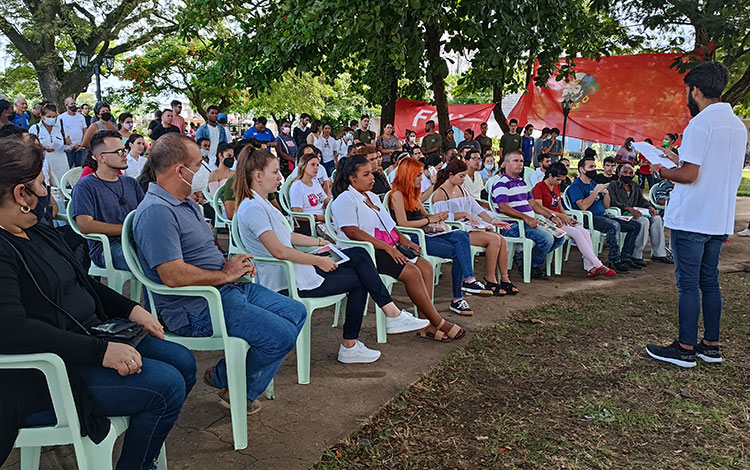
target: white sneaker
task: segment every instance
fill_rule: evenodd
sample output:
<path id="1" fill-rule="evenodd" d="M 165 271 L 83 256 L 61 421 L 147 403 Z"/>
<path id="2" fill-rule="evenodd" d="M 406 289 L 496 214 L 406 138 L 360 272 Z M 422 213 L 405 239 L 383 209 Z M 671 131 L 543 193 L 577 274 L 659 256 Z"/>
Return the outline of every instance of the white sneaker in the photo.
<path id="1" fill-rule="evenodd" d="M 738 236 L 743 237 L 750 237 L 750 228 L 745 228 L 745 229 L 737 233 Z"/>
<path id="2" fill-rule="evenodd" d="M 353 347 L 347 348 L 342 345 L 340 345 L 338 356 L 338 361 L 342 363 L 371 363 L 376 361 L 380 358 L 381 354 L 380 352 L 366 347 L 361 341 L 358 341 Z"/>
<path id="3" fill-rule="evenodd" d="M 420 330 L 430 325 L 429 320 L 416 318 L 414 315 L 403 309 L 398 317 L 390 318 L 391 317 L 386 318 L 386 330 L 387 334 L 395 334 Z"/>

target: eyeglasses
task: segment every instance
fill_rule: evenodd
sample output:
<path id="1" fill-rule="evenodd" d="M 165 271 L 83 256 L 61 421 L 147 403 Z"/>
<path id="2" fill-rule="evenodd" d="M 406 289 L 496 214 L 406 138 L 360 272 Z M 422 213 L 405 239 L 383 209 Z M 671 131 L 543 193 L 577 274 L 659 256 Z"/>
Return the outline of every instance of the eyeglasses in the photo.
<path id="1" fill-rule="evenodd" d="M 117 154 L 118 156 L 122 156 L 126 154 L 127 153 L 127 149 L 123 148 L 113 151 L 103 152 L 101 152 L 102 155 L 109 154 Z"/>
<path id="2" fill-rule="evenodd" d="M 482 160 L 481 157 L 472 157 L 468 159 L 471 161 L 478 161 Z"/>

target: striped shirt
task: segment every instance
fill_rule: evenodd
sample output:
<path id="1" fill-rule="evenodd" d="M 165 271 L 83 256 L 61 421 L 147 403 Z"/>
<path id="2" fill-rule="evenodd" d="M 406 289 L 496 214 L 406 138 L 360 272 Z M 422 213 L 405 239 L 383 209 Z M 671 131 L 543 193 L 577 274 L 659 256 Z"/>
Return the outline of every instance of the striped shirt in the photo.
<path id="1" fill-rule="evenodd" d="M 517 211 L 532 217 L 534 217 L 534 213 L 529 202 L 533 197 L 528 187 L 522 178 L 512 178 L 507 175 L 503 175 L 492 187 L 492 200 L 497 205 L 505 203 Z"/>

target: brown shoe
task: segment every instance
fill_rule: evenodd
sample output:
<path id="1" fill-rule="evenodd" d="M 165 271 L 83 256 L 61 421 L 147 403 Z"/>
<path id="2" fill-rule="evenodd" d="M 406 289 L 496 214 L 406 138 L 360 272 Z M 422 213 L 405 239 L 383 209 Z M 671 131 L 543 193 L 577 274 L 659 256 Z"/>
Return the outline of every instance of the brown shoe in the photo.
<path id="1" fill-rule="evenodd" d="M 230 405 L 228 388 L 223 388 L 216 394 L 216 398 L 219 404 L 227 409 L 231 409 L 231 405 Z M 261 408 L 261 404 L 256 400 L 247 400 L 247 415 L 249 416 L 258 412 Z"/>
<path id="2" fill-rule="evenodd" d="M 203 378 L 203 382 L 207 385 L 214 388 L 222 388 L 218 386 L 212 381 L 211 376 L 215 368 L 215 365 L 214 367 L 210 367 L 205 370 Z"/>

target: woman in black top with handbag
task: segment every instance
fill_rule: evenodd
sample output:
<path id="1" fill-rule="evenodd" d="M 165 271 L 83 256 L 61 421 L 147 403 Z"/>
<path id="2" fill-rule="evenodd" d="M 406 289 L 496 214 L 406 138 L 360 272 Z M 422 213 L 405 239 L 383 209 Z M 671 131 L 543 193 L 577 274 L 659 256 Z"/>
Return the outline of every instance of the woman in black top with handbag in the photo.
<path id="1" fill-rule="evenodd" d="M 164 331 L 158 321 L 139 305 L 89 277 L 66 244 L 51 227 L 38 223 L 33 211 L 39 197 L 47 195 L 42 172 L 43 150 L 39 146 L 27 144 L 14 139 L 2 139 L 0 143 L 0 332 L 0 354 L 55 353 L 65 362 L 78 412 L 82 433 L 98 443 L 107 435 L 110 424 L 105 416 L 132 416 L 117 465 L 118 470 L 156 468 L 155 460 L 165 439 L 175 422 L 187 395 L 195 382 L 195 361 L 190 351 L 179 345 L 164 340 Z M 41 374 L 30 371 L 0 370 L 0 463 L 7 458 L 19 428 L 29 426 L 53 425 L 55 420 L 45 382 Z M 116 337 L 100 335 L 96 328 L 114 321 L 129 329 Z"/>

